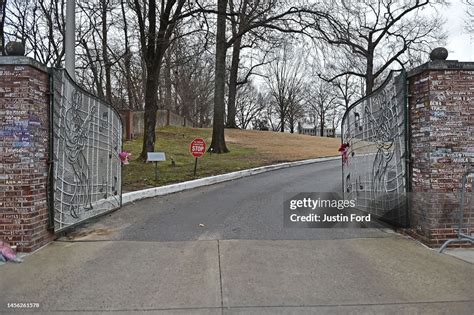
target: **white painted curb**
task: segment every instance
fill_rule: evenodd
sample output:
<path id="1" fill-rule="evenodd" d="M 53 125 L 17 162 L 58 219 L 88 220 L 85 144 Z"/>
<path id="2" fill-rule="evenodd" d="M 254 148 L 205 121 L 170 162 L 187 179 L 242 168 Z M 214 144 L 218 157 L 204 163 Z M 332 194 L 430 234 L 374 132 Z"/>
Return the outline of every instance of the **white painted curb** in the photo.
<path id="1" fill-rule="evenodd" d="M 275 170 L 296 166 L 342 159 L 338 156 L 336 157 L 330 157 L 311 159 L 277 164 L 265 166 L 239 171 L 208 177 L 198 179 L 169 185 L 130 192 L 122 194 L 122 205 L 124 205 L 146 198 L 165 195 L 186 190 L 209 185 L 223 182 Z"/>

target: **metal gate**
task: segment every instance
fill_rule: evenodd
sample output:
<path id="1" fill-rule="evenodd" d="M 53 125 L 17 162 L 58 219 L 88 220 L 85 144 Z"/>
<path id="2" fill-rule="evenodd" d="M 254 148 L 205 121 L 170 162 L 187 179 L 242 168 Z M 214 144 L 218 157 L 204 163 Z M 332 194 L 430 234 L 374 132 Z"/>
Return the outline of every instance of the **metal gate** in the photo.
<path id="1" fill-rule="evenodd" d="M 54 215 L 54 232 L 60 231 L 82 221 L 115 209 L 121 206 L 121 162 L 119 156 L 122 146 L 122 124 L 119 114 L 109 105 L 84 90 L 76 84 L 63 69 L 53 69 L 52 74 L 53 97 L 52 124 L 52 154 L 53 158 L 52 171 L 52 204 Z"/>
<path id="2" fill-rule="evenodd" d="M 404 71 L 391 72 L 385 82 L 374 92 L 350 106 L 343 117 L 342 126 L 342 142 L 349 145 L 346 159 L 343 159 L 343 189 L 345 199 L 355 199 L 357 208 L 384 220 L 400 226 L 407 226 L 407 171 L 406 160 L 408 152 L 407 145 L 407 112 L 406 89 L 406 76 Z"/>

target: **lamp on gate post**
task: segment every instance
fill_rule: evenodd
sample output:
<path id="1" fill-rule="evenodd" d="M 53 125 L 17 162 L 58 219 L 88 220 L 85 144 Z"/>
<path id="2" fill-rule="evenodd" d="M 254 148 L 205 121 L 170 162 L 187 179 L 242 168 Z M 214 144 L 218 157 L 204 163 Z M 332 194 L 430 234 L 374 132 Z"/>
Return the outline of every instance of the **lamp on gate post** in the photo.
<path id="1" fill-rule="evenodd" d="M 66 16 L 65 35 L 65 67 L 70 76 L 75 80 L 75 0 L 67 0 Z"/>

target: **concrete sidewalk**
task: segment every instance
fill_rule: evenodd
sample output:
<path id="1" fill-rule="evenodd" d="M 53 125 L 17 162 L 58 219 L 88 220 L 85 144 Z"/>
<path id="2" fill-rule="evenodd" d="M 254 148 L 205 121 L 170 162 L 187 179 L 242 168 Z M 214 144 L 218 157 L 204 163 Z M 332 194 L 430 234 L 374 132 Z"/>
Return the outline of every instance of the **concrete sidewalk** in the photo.
<path id="1" fill-rule="evenodd" d="M 8 302 L 40 302 L 40 308 L 35 310 L 44 312 L 57 311 L 101 312 L 108 311 L 120 312 L 188 314 L 283 314 L 306 313 L 342 314 L 348 312 L 377 314 L 382 313 L 471 314 L 474 307 L 474 266 L 458 259 L 431 251 L 408 239 L 395 235 L 383 238 L 324 240 L 220 240 L 168 242 L 124 241 L 57 242 L 27 257 L 23 264 L 8 264 L 0 267 L 0 311 L 10 313 L 15 310 L 6 308 Z"/>
<path id="2" fill-rule="evenodd" d="M 450 249 L 452 248 L 448 248 L 443 251 L 443 253 L 444 253 L 452 256 L 467 262 L 474 264 L 474 248 L 458 248 Z"/>

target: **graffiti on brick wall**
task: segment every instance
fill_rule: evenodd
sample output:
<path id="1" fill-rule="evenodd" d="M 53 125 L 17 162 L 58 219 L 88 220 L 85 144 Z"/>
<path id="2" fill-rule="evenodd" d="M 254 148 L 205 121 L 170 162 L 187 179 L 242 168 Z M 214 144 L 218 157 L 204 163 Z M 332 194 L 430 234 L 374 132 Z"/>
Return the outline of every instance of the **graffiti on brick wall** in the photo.
<path id="1" fill-rule="evenodd" d="M 54 225 L 55 231 L 60 231 L 76 223 L 117 208 L 121 206 L 121 164 L 119 156 L 122 144 L 122 124 L 118 113 L 105 103 L 82 89 L 74 83 L 64 70 L 53 70 L 54 97 L 53 114 L 53 157 Z"/>
<path id="2" fill-rule="evenodd" d="M 406 112 L 405 73 L 391 72 L 386 81 L 376 91 L 352 105 L 345 114 L 342 124 L 342 141 L 348 148 L 347 156 L 343 164 L 343 181 L 345 199 L 354 199 L 358 208 L 391 222 L 401 225 L 406 225 L 406 192 L 407 188 L 406 169 Z"/>

